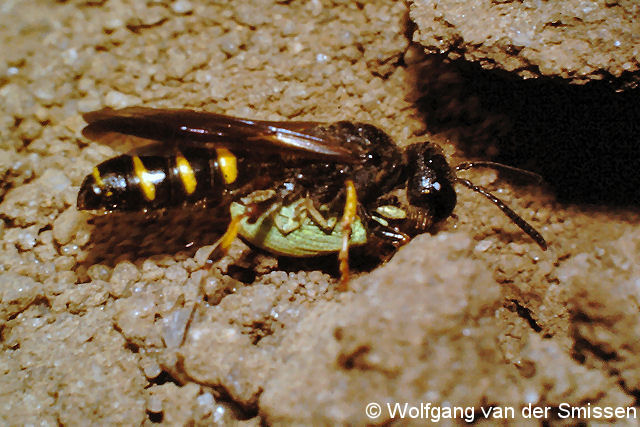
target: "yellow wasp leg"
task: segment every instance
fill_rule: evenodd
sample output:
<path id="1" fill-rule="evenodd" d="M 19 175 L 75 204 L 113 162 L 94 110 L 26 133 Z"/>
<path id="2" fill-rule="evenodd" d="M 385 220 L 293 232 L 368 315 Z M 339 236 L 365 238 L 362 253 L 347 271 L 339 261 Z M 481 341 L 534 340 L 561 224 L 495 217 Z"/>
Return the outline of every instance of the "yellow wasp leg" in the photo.
<path id="1" fill-rule="evenodd" d="M 232 218 L 224 234 L 218 241 L 214 249 L 209 256 L 209 259 L 216 259 L 220 258 L 226 254 L 233 241 L 235 240 L 238 234 L 240 221 L 247 216 L 243 214 Z"/>
<path id="2" fill-rule="evenodd" d="M 345 291 L 348 289 L 349 273 L 349 242 L 351 234 L 351 227 L 356 217 L 358 201 L 355 187 L 352 180 L 348 180 L 345 182 L 346 188 L 346 196 L 345 207 L 341 221 L 342 243 L 338 256 L 339 262 L 339 268 L 341 276 L 339 284 L 338 290 Z"/>

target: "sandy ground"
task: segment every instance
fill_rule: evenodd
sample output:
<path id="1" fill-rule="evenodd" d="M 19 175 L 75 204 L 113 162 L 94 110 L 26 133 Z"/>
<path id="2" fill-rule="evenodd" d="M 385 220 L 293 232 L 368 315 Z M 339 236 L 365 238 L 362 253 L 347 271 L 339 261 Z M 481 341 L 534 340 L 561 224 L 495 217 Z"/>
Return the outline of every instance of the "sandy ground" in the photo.
<path id="1" fill-rule="evenodd" d="M 640 261 L 638 150 L 640 114 L 638 91 L 614 92 L 623 85 L 602 82 L 576 87 L 560 79 L 522 80 L 510 73 L 484 71 L 473 63 L 424 55 L 420 46 L 410 42 L 415 29 L 406 4 L 392 1 L 331 3 L 258 1 L 217 4 L 187 0 L 148 3 L 120 1 L 4 2 L 0 7 L 0 219 L 0 424 L 251 424 L 383 424 L 399 417 L 388 412 L 387 403 L 461 408 L 454 423 L 469 419 L 492 422 L 502 414 L 510 422 L 536 422 L 521 411 L 529 406 L 549 409 L 546 419 L 562 421 L 567 407 L 635 407 L 640 387 Z M 527 185 L 490 171 L 465 172 L 476 183 L 490 188 L 547 237 L 549 249 L 544 252 L 486 200 L 460 187 L 455 214 L 432 232 L 418 236 L 386 263 L 368 272 L 356 267 L 349 292 L 337 293 L 336 260 L 332 257 L 302 261 L 278 259 L 235 241 L 229 254 L 209 269 L 200 267 L 198 256 L 224 232 L 223 215 L 211 208 L 95 217 L 74 208 L 79 184 L 95 164 L 116 154 L 112 148 L 83 139 L 81 113 L 107 106 L 121 106 L 188 107 L 259 119 L 371 122 L 388 131 L 400 145 L 428 139 L 441 145 L 453 163 L 473 158 L 502 160 L 543 174 L 546 185 Z M 382 413 L 371 419 L 364 410 L 371 401 L 381 405 Z M 482 414 L 490 408 L 514 408 L 514 413 Z"/>

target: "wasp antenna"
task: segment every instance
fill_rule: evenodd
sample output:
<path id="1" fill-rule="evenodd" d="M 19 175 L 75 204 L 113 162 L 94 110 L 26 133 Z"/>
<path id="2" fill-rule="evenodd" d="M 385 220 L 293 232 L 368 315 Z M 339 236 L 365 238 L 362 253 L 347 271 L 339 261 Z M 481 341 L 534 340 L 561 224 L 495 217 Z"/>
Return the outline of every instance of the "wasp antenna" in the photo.
<path id="1" fill-rule="evenodd" d="M 482 195 L 488 199 L 494 204 L 519 227 L 535 241 L 543 250 L 547 250 L 547 243 L 540 233 L 521 217 L 505 204 L 505 203 L 483 187 L 475 185 L 466 179 L 456 178 L 455 181 Z"/>
<path id="2" fill-rule="evenodd" d="M 455 169 L 458 171 L 472 169 L 470 168 L 483 167 L 492 168 L 497 170 L 501 170 L 517 174 L 534 180 L 538 183 L 541 183 L 543 180 L 542 176 L 536 173 L 530 171 L 507 165 L 499 163 L 488 161 L 476 161 L 472 162 L 463 162 L 457 165 Z"/>

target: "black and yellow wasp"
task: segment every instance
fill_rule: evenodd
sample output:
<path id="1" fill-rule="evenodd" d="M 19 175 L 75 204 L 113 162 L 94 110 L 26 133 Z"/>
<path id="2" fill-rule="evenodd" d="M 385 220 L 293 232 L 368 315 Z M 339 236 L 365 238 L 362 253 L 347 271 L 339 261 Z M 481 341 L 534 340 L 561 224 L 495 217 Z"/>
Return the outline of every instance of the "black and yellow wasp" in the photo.
<path id="1" fill-rule="evenodd" d="M 147 210 L 200 203 L 230 207 L 231 218 L 226 232 L 218 243 L 217 253 L 226 251 L 238 234 L 246 240 L 275 254 L 302 257 L 338 252 L 342 288 L 346 286 L 349 272 L 348 255 L 350 246 L 387 243 L 396 248 L 448 217 L 456 205 L 455 183 L 459 183 L 487 197 L 542 248 L 546 249 L 546 241 L 535 229 L 487 190 L 457 176 L 456 172 L 474 167 L 490 167 L 535 176 L 530 172 L 491 162 L 469 162 L 451 169 L 439 147 L 428 142 L 412 144 L 403 149 L 398 148 L 386 133 L 372 125 L 344 121 L 326 124 L 315 122 L 274 122 L 243 119 L 213 113 L 181 110 L 132 107 L 119 110 L 107 109 L 85 114 L 86 126 L 82 132 L 87 138 L 104 142 L 133 137 L 137 141 L 156 141 L 155 149 L 117 156 L 96 166 L 85 179 L 78 194 L 77 207 L 82 210 Z"/>

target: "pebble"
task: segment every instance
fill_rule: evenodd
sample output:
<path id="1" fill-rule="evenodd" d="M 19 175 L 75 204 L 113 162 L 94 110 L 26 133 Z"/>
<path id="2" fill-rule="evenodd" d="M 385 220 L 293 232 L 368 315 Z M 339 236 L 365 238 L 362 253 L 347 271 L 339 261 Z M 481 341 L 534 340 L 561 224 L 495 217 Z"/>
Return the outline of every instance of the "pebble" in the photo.
<path id="1" fill-rule="evenodd" d="M 64 245 L 70 242 L 80 225 L 83 224 L 86 214 L 77 210 L 75 206 L 71 206 L 57 217 L 53 224 L 53 236 L 57 243 L 61 245 Z"/>

